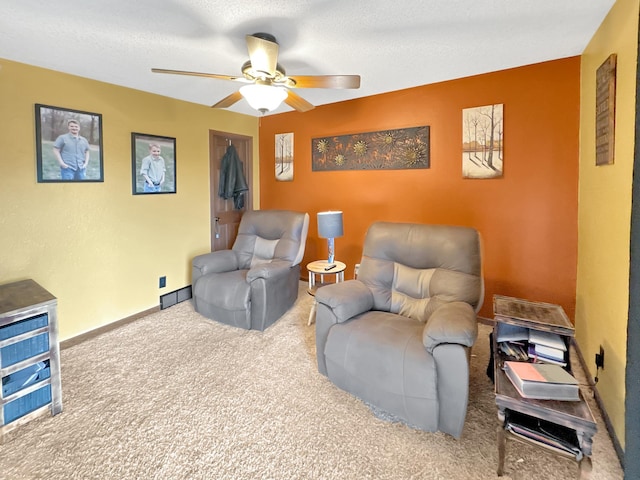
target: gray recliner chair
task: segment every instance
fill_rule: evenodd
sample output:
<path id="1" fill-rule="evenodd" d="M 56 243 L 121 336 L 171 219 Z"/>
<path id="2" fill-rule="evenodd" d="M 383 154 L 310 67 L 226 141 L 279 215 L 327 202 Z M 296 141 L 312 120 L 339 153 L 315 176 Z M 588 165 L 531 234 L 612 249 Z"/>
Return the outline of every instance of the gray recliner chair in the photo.
<path id="1" fill-rule="evenodd" d="M 366 235 L 357 279 L 322 287 L 317 290 L 316 339 L 318 369 L 336 385 L 374 406 L 421 430 L 432 431 L 440 430 L 457 438 L 461 435 L 467 410 L 470 350 L 476 339 L 478 330 L 476 315 L 482 304 L 484 295 L 480 235 L 475 229 L 466 227 L 379 222 L 371 225 Z"/>
<path id="2" fill-rule="evenodd" d="M 237 237 L 231 250 L 221 250 L 194 257 L 192 264 L 192 279 L 193 303 L 195 310 L 208 318 L 246 329 L 264 330 L 282 316 L 293 304 L 297 298 L 300 276 L 300 262 L 303 257 L 308 229 L 309 217 L 307 213 L 278 210 L 247 211 L 241 219 Z"/>

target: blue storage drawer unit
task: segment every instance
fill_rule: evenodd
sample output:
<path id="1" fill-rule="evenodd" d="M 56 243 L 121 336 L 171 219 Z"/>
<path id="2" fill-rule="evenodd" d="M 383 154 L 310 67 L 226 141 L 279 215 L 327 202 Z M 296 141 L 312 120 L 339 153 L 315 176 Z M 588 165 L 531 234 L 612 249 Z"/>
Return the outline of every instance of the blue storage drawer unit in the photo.
<path id="1" fill-rule="evenodd" d="M 5 368 L 27 359 L 43 353 L 49 351 L 49 337 L 48 333 L 42 333 L 42 334 L 14 343 L 7 345 L 4 347 L 0 348 L 0 368 Z"/>
<path id="2" fill-rule="evenodd" d="M 30 331 L 42 328 L 48 325 L 48 315 L 45 313 L 32 317 L 7 325 L 0 327 L 0 340 L 5 340 Z"/>
<path id="3" fill-rule="evenodd" d="M 4 405 L 3 409 L 4 413 L 4 420 L 5 424 L 9 423 L 51 402 L 51 385 L 44 385 L 44 386 L 32 392 Z"/>
<path id="4" fill-rule="evenodd" d="M 58 338 L 57 299 L 34 281 L 29 279 L 0 285 L 0 445 L 4 440 L 6 435 L 18 428 L 25 422 L 48 413 L 55 416 L 62 411 L 62 403 L 60 373 L 60 360 Z"/>

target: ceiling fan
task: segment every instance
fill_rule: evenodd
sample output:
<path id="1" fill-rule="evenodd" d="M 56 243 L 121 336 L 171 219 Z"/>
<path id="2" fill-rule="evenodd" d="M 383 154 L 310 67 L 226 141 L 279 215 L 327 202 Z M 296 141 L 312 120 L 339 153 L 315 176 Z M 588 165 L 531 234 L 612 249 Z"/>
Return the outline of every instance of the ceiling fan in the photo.
<path id="1" fill-rule="evenodd" d="M 246 36 L 246 40 L 249 58 L 241 67 L 242 75 L 238 76 L 153 68 L 151 72 L 205 77 L 239 82 L 247 84 L 237 91 L 224 98 L 211 107 L 216 108 L 227 108 L 244 98 L 254 108 L 262 113 L 273 110 L 279 106 L 282 101 L 297 111 L 304 112 L 313 109 L 314 105 L 289 89 L 298 88 L 316 88 L 357 89 L 360 85 L 360 75 L 341 75 L 287 76 L 285 70 L 278 62 L 278 56 L 279 46 L 274 36 L 267 33 L 256 33 Z"/>

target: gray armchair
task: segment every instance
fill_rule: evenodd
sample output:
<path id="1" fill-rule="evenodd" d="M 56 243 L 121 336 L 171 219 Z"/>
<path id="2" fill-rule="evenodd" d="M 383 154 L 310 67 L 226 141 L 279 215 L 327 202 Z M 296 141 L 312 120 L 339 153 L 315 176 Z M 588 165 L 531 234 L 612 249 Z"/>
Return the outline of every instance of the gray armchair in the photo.
<path id="1" fill-rule="evenodd" d="M 322 287 L 317 291 L 316 338 L 318 369 L 340 388 L 421 430 L 446 432 L 457 438 L 461 435 L 467 410 L 470 350 L 477 337 L 476 314 L 483 302 L 484 288 L 482 273 L 480 235 L 475 229 L 465 227 L 378 222 L 372 225 L 367 232 L 357 279 Z"/>
<path id="2" fill-rule="evenodd" d="M 221 250 L 194 257 L 192 264 L 192 279 L 193 303 L 195 310 L 208 318 L 246 329 L 264 330 L 282 316 L 293 304 L 297 298 L 300 276 L 300 262 L 303 257 L 309 222 L 309 214 L 280 210 L 247 211 L 241 219 L 237 237 L 231 250 Z"/>

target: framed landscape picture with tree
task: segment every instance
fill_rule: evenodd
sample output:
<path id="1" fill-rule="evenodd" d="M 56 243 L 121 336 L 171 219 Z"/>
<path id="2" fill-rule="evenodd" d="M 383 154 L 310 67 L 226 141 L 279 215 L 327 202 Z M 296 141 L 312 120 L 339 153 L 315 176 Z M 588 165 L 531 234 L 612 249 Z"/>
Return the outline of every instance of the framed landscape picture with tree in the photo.
<path id="1" fill-rule="evenodd" d="M 503 176 L 503 170 L 504 154 L 503 150 L 504 138 L 503 103 L 485 106 L 463 109 L 463 118 L 462 169 L 464 178 L 495 178 Z"/>
<path id="2" fill-rule="evenodd" d="M 102 114 L 38 104 L 35 104 L 36 145 L 37 161 L 37 179 L 38 183 L 51 182 L 103 182 L 102 125 Z"/>
<path id="3" fill-rule="evenodd" d="M 275 176 L 278 181 L 293 181 L 293 133 L 275 134 Z"/>

